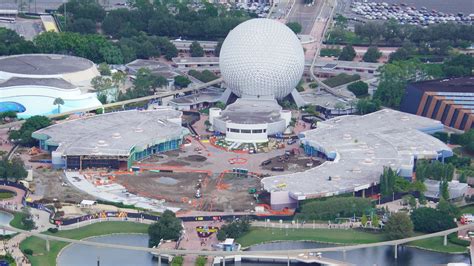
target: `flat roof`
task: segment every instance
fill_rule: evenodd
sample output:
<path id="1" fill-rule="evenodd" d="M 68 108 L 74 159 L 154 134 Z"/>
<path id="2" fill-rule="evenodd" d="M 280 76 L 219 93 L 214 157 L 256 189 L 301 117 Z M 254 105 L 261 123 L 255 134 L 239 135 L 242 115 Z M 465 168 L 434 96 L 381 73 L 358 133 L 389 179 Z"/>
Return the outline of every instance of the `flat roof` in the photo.
<path id="1" fill-rule="evenodd" d="M 133 148 L 139 151 L 145 149 L 149 145 L 153 145 L 165 141 L 176 139 L 188 134 L 188 130 L 175 122 L 181 119 L 182 112 L 166 108 L 161 109 L 144 111 L 134 110 L 110 113 L 83 118 L 53 125 L 37 131 L 33 133 L 33 138 L 45 140 L 48 145 L 59 145 L 56 151 L 60 152 L 64 155 L 95 155 L 128 156 Z"/>
<path id="2" fill-rule="evenodd" d="M 274 123 L 278 121 L 282 120 L 280 113 L 282 109 L 275 99 L 270 100 L 253 98 L 239 98 L 236 102 L 232 104 L 227 106 L 226 109 L 221 112 L 221 116 L 214 119 L 222 120 L 230 123 L 245 124 L 251 124 Z"/>
<path id="3" fill-rule="evenodd" d="M 349 61 L 326 61 L 318 60 L 320 61 L 316 61 L 314 66 L 320 68 L 335 68 L 340 67 L 344 68 L 345 67 L 349 68 L 370 69 L 375 70 L 379 68 L 379 67 L 383 65 L 382 63 L 359 62 Z"/>
<path id="4" fill-rule="evenodd" d="M 423 81 L 412 83 L 409 85 L 424 91 L 445 92 L 461 92 L 474 93 L 474 77 L 463 77 L 459 78 L 443 79 Z"/>
<path id="5" fill-rule="evenodd" d="M 0 83 L 0 88 L 19 86 L 41 86 L 54 87 L 66 90 L 76 89 L 77 87 L 63 79 L 57 78 L 27 78 L 13 77 L 2 83 Z"/>
<path id="6" fill-rule="evenodd" d="M 219 57 L 175 57 L 171 59 L 173 60 L 172 61 L 177 64 L 191 64 L 208 63 L 219 64 Z"/>
<path id="7" fill-rule="evenodd" d="M 411 176 L 415 155 L 418 159 L 427 158 L 432 159 L 437 158 L 440 152 L 448 156 L 452 155 L 451 149 L 441 141 L 427 134 L 443 130 L 443 126 L 441 122 L 435 120 L 389 109 L 385 109 L 362 116 L 346 116 L 338 117 L 319 123 L 316 129 L 307 131 L 300 134 L 301 144 L 308 145 L 325 154 L 334 161 L 327 161 L 317 167 L 301 172 L 264 178 L 261 182 L 266 191 L 288 191 L 291 197 L 301 200 L 309 198 L 323 197 L 356 191 L 371 187 L 379 182 L 380 175 L 386 166 L 399 171 L 404 176 Z"/>
<path id="8" fill-rule="evenodd" d="M 94 66 L 93 62 L 84 58 L 66 55 L 52 54 L 24 54 L 22 55 L 15 55 L 3 57 L 0 57 L 0 72 L 4 72 L 28 75 L 54 75 L 70 73 L 86 70 Z"/>
<path id="9" fill-rule="evenodd" d="M 202 90 L 197 94 L 187 95 L 172 99 L 170 102 L 177 104 L 184 105 L 193 105 L 201 103 L 214 103 L 222 100 L 224 91 L 220 88 L 208 88 Z"/>

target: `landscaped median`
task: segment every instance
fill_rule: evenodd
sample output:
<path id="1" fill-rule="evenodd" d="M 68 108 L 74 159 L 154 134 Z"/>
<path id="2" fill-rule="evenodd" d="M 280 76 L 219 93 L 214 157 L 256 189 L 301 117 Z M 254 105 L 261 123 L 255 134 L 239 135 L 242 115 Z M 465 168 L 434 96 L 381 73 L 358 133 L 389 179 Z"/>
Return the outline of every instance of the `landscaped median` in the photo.
<path id="1" fill-rule="evenodd" d="M 59 231 L 58 233 L 44 232 L 44 234 L 73 239 L 82 239 L 90 237 L 119 233 L 147 233 L 148 227 L 150 225 L 131 222 L 99 222 L 76 229 Z M 46 244 L 45 240 L 35 237 L 29 237 L 20 243 L 20 248 L 25 254 L 25 250 L 29 250 L 33 251 L 33 255 L 27 255 L 33 266 L 38 265 L 38 266 L 45 265 L 56 265 L 56 260 L 59 253 L 68 243 L 56 241 L 50 241 L 50 251 L 46 251 Z"/>
<path id="2" fill-rule="evenodd" d="M 248 247 L 252 245 L 275 241 L 311 241 L 338 244 L 349 245 L 366 244 L 387 241 L 386 235 L 383 233 L 375 233 L 367 232 L 355 229 L 292 229 L 268 228 L 254 227 L 247 233 L 236 240 L 244 247 Z M 461 245 L 449 242 L 447 246 L 443 246 L 443 237 L 435 237 L 416 241 L 406 244 L 409 246 L 433 251 L 449 253 L 462 253 L 467 252 L 466 247 Z"/>

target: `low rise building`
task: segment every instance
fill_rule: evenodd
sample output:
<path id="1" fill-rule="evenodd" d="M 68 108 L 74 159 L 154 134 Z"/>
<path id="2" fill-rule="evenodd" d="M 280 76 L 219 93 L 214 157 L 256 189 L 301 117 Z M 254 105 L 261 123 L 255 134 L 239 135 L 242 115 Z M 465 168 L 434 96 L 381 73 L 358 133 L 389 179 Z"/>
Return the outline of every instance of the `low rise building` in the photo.
<path id="1" fill-rule="evenodd" d="M 144 111 L 134 110 L 110 113 L 74 120 L 50 126 L 32 133 L 32 137 L 39 140 L 40 148 L 52 153 L 52 163 L 55 168 L 79 169 L 96 168 L 130 169 L 133 162 L 144 159 L 157 153 L 178 149 L 183 142 L 185 136 L 189 134 L 189 130 L 181 126 L 182 112 L 166 108 Z"/>

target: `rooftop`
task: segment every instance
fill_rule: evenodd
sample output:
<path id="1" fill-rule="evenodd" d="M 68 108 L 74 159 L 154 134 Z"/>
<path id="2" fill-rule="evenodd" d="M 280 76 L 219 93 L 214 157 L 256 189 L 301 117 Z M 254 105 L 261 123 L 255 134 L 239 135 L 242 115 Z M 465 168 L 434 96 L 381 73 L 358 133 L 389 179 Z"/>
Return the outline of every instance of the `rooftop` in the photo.
<path id="1" fill-rule="evenodd" d="M 222 111 L 221 115 L 218 119 L 228 122 L 232 123 L 245 124 L 250 124 L 273 123 L 283 119 L 280 116 L 280 112 L 282 109 L 275 100 L 268 100 L 248 98 L 239 98 L 234 104 L 228 105 L 226 109 Z"/>
<path id="2" fill-rule="evenodd" d="M 137 59 L 127 64 L 126 67 L 131 74 L 136 74 L 140 68 L 142 68 L 149 69 L 153 74 L 160 75 L 166 78 L 172 78 L 177 75 L 176 73 L 172 72 L 170 67 L 167 65 L 161 62 L 154 60 Z"/>
<path id="3" fill-rule="evenodd" d="M 416 82 L 410 85 L 413 86 L 421 90 L 426 91 L 442 92 L 446 91 L 453 92 L 469 92 L 474 93 L 474 77 L 466 77 L 446 79 L 432 80 Z"/>
<path id="4" fill-rule="evenodd" d="M 175 57 L 173 58 L 172 59 L 173 63 L 178 64 L 191 64 L 208 63 L 219 64 L 219 57 L 190 57 L 192 58 L 186 57 L 187 58 L 179 57 Z"/>
<path id="5" fill-rule="evenodd" d="M 180 97 L 172 99 L 171 102 L 182 105 L 193 105 L 201 103 L 214 103 L 222 100 L 223 94 L 223 93 L 222 89 L 218 88 L 208 88 L 201 90 L 198 94 L 194 94 Z"/>
<path id="6" fill-rule="evenodd" d="M 369 187 L 379 182 L 379 177 L 385 167 L 390 167 L 399 171 L 402 176 L 411 176 L 415 155 L 418 159 L 427 158 L 437 158 L 440 152 L 447 156 L 453 155 L 451 149 L 439 140 L 427 134 L 442 130 L 443 126 L 440 122 L 427 118 L 388 109 L 377 112 L 362 116 L 342 116 L 318 123 L 318 128 L 302 133 L 300 137 L 303 144 L 308 145 L 326 154 L 332 161 L 328 161 L 317 167 L 298 173 L 269 177 L 262 179 L 262 184 L 267 191 L 287 190 L 294 199 L 301 199 L 323 197 L 361 190 Z"/>
<path id="7" fill-rule="evenodd" d="M 140 151 L 149 145 L 168 140 L 175 139 L 188 133 L 187 129 L 181 127 L 180 122 L 182 113 L 178 111 L 170 109 L 160 109 L 150 111 L 141 111 L 135 110 L 109 113 L 70 121 L 50 126 L 32 133 L 34 138 L 45 140 L 50 145 L 60 145 L 56 151 L 66 155 L 97 155 L 128 156 L 133 148 Z"/>
<path id="8" fill-rule="evenodd" d="M 76 89 L 77 87 L 68 82 L 63 79 L 57 78 L 27 78 L 13 77 L 2 83 L 0 83 L 0 88 L 12 87 L 17 86 L 42 86 L 53 87 L 62 89 L 67 90 Z"/>
<path id="9" fill-rule="evenodd" d="M 4 72 L 28 75 L 54 75 L 63 74 L 81 71 L 91 68 L 94 65 L 93 62 L 83 58 L 73 56 L 52 54 L 25 54 L 21 55 L 17 55 L 2 57 L 0 57 L 0 72 Z"/>

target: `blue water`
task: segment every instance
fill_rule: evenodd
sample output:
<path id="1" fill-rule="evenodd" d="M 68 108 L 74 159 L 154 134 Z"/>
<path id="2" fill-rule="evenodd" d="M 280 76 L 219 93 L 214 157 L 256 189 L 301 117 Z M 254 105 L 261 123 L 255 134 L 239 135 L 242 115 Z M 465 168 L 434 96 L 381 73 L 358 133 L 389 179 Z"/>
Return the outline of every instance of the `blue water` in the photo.
<path id="1" fill-rule="evenodd" d="M 0 113 L 2 112 L 13 111 L 19 113 L 25 112 L 26 110 L 26 108 L 21 104 L 20 103 L 7 101 L 8 102 L 0 102 Z"/>
<path id="2" fill-rule="evenodd" d="M 57 259 L 57 266 L 75 266 L 98 265 L 97 261 L 100 260 L 100 266 L 117 266 L 121 265 L 140 266 L 157 266 L 157 261 L 152 260 L 153 256 L 147 252 L 106 248 L 100 248 L 78 244 L 72 244 L 63 249 Z M 147 247 L 148 245 L 148 235 L 142 234 L 120 234 L 116 235 L 110 235 L 94 237 L 87 240 L 100 243 L 107 243 L 125 245 Z M 163 262 L 163 266 L 168 265 Z"/>
<path id="3" fill-rule="evenodd" d="M 55 98 L 47 96 L 35 95 L 22 95 L 24 96 L 19 96 L 4 98 L 9 101 L 0 102 L 0 111 L 1 113 L 2 107 L 11 109 L 14 108 L 20 108 L 22 112 L 18 114 L 18 118 L 28 118 L 35 115 L 45 115 L 58 114 L 58 107 L 53 104 Z M 76 110 L 86 108 L 98 107 L 102 105 L 97 98 L 93 97 L 84 97 L 86 98 L 70 99 L 64 99 L 64 104 L 59 107 L 59 111 L 62 113 Z"/>

